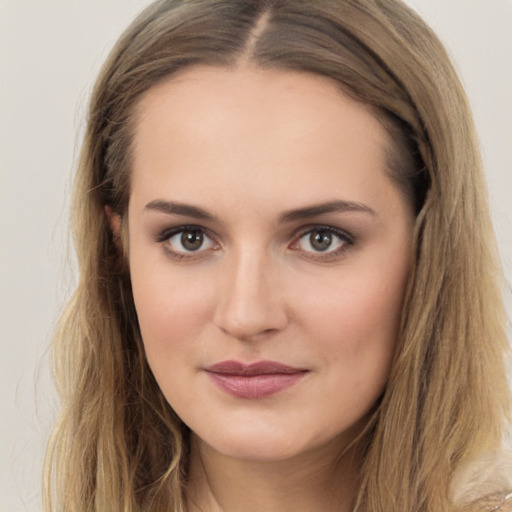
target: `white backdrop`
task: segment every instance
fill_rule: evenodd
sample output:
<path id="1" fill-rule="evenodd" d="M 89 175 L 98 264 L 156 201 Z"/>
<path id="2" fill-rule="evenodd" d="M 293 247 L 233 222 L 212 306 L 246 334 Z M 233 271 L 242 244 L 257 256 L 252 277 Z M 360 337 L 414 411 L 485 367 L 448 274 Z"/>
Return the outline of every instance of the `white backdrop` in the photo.
<path id="1" fill-rule="evenodd" d="M 72 273 L 65 271 L 67 208 L 73 165 L 79 145 L 86 102 L 95 74 L 113 42 L 134 15 L 149 0 L 0 0 L 0 401 L 2 408 L 0 423 L 0 511 L 41 511 L 40 474 L 45 442 L 57 405 L 49 378 L 46 350 L 59 309 L 72 281 Z M 455 59 L 473 107 L 489 182 L 492 207 L 502 258 L 508 282 L 512 280 L 512 146 L 512 0 L 407 0 L 436 30 Z M 509 292 L 507 299 L 509 315 L 512 310 Z"/>

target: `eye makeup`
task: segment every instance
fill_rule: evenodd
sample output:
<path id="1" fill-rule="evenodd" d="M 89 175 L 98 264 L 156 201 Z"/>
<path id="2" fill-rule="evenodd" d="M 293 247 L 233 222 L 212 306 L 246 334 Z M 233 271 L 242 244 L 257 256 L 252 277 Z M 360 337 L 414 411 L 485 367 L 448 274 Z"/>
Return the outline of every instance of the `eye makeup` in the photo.
<path id="1" fill-rule="evenodd" d="M 316 224 L 302 227 L 291 236 L 292 240 L 286 248 L 310 260 L 327 262 L 339 258 L 355 244 L 354 236 L 342 229 L 328 225 Z M 184 260 L 193 261 L 207 257 L 213 252 L 220 250 L 221 246 L 216 237 L 207 229 L 202 226 L 195 225 L 179 225 L 161 230 L 154 238 L 155 242 L 161 245 L 166 254 L 173 259 L 180 261 Z"/>

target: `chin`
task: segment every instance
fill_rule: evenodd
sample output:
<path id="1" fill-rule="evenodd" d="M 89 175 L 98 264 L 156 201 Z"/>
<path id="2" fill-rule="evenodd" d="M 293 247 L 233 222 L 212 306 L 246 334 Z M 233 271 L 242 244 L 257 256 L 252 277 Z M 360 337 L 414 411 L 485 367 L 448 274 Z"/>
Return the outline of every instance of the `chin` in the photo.
<path id="1" fill-rule="evenodd" d="M 260 435 L 260 438 L 255 440 L 228 440 L 224 443 L 220 443 L 216 446 L 209 447 L 226 457 L 239 460 L 259 462 L 275 462 L 289 460 L 299 455 L 304 451 L 308 450 L 304 447 L 295 445 L 288 443 L 284 445 L 282 440 L 276 439 L 262 439 Z"/>
<path id="2" fill-rule="evenodd" d="M 345 436 L 328 433 L 323 434 L 316 432 L 307 432 L 296 429 L 294 433 L 289 429 L 281 429 L 273 427 L 262 428 L 253 426 L 243 429 L 224 430 L 221 435 L 212 435 L 212 431 L 208 432 L 202 439 L 198 434 L 193 434 L 199 446 L 205 446 L 217 453 L 229 458 L 248 461 L 271 462 L 285 461 L 329 447 L 331 454 L 333 449 L 332 444 L 340 445 L 339 452 L 345 444 L 342 440 Z"/>

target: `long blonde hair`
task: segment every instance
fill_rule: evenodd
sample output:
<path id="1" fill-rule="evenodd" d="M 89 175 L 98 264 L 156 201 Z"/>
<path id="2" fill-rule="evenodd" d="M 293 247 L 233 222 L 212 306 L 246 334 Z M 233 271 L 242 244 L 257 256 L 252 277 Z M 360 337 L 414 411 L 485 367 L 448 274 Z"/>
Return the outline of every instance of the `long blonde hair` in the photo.
<path id="1" fill-rule="evenodd" d="M 507 340 L 500 286 L 501 274 L 488 210 L 485 186 L 473 123 L 463 89 L 442 45 L 422 20 L 399 0 L 159 0 L 145 9 L 117 42 L 94 88 L 74 189 L 72 225 L 79 266 L 79 284 L 59 324 L 53 347 L 56 380 L 63 410 L 49 445 L 46 466 L 46 510 L 115 512 L 185 510 L 183 491 L 187 474 L 188 432 L 162 394 L 146 362 L 131 292 L 129 273 L 109 226 L 104 207 L 122 215 L 126 212 L 130 190 L 130 145 L 135 105 L 149 88 L 187 67 L 202 64 L 235 68 L 242 60 L 258 67 L 298 70 L 328 77 L 355 99 L 369 105 L 395 141 L 389 156 L 390 175 L 416 205 L 415 258 L 403 308 L 401 331 L 388 384 L 367 431 L 355 510 L 371 512 L 456 511 L 480 505 L 454 501 L 451 487 L 460 469 L 481 457 L 499 450 L 511 407 L 506 375 Z"/>

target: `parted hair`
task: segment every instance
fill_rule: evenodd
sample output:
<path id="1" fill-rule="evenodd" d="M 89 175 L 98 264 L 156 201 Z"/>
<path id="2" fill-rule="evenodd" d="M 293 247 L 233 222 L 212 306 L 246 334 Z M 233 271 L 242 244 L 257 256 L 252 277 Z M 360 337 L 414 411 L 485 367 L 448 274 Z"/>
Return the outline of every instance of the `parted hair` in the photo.
<path id="1" fill-rule="evenodd" d="M 507 343 L 501 291 L 501 273 L 487 201 L 487 194 L 474 126 L 464 91 L 442 44 L 415 12 L 398 0 L 158 0 L 147 7 L 121 36 L 100 73 L 91 98 L 86 130 L 75 179 L 72 207 L 72 233 L 78 259 L 79 278 L 75 292 L 61 317 L 53 344 L 54 373 L 63 408 L 49 444 L 45 468 L 45 506 L 47 511 L 86 512 L 184 512 L 189 432 L 163 396 L 146 361 L 131 290 L 128 266 L 121 253 L 127 237 L 114 238 L 105 209 L 125 217 L 130 193 L 131 140 L 135 126 L 134 111 L 146 91 L 183 70 L 198 65 L 228 67 L 251 66 L 311 73 L 332 79 L 346 95 L 369 106 L 392 137 L 387 163 L 390 176 L 414 205 L 416 216 L 412 267 L 404 301 L 400 331 L 389 380 L 364 433 L 364 452 L 354 510 L 361 512 L 426 512 L 486 510 L 489 498 L 481 493 L 478 475 L 469 482 L 461 477 L 466 469 L 499 452 L 510 412 L 510 393 L 507 383 Z M 485 485 L 486 493 L 507 491 L 491 481 Z"/>

